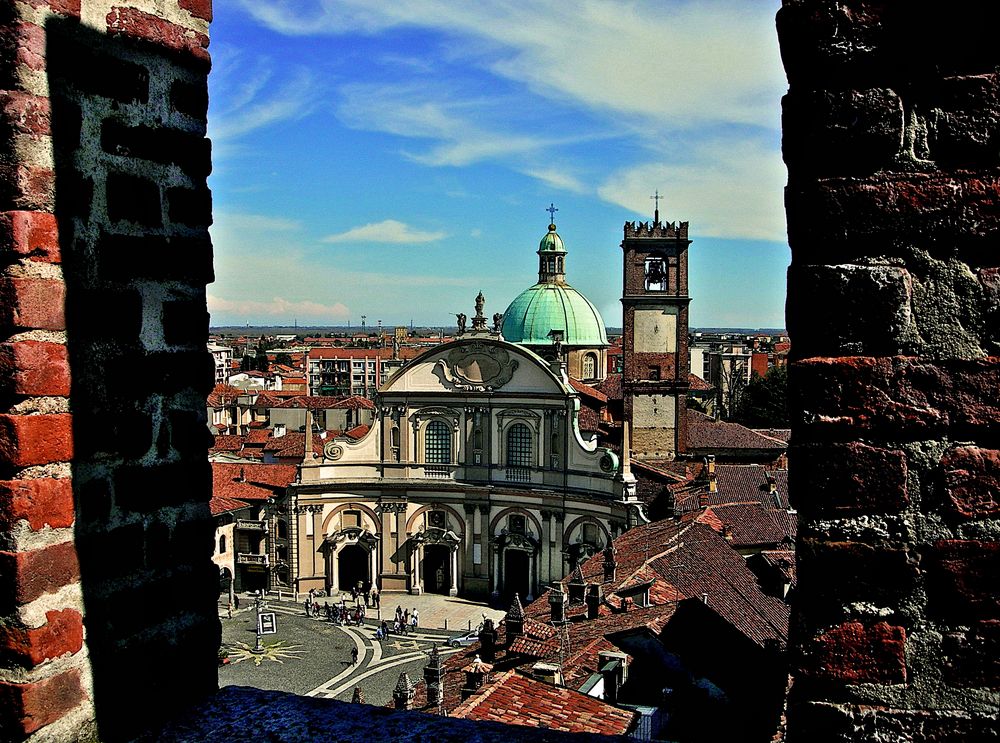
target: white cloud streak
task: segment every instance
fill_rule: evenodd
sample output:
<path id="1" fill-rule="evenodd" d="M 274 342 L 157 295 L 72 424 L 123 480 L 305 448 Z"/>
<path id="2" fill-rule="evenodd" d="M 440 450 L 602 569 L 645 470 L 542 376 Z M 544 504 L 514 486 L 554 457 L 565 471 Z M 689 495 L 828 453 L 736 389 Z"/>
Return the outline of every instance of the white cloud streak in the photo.
<path id="1" fill-rule="evenodd" d="M 367 224 L 349 229 L 343 232 L 324 236 L 321 241 L 325 243 L 347 243 L 356 242 L 402 244 L 412 244 L 433 242 L 446 237 L 446 233 L 437 231 L 424 231 L 416 229 L 405 223 L 391 219 L 387 219 L 380 222 Z"/>

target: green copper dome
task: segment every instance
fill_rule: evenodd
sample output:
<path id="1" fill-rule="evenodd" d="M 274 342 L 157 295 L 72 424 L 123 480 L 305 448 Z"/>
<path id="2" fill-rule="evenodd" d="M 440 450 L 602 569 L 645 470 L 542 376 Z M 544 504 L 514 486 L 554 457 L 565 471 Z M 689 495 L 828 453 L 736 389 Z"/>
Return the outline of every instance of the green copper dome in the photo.
<path id="1" fill-rule="evenodd" d="M 565 253 L 566 251 L 562 240 L 556 231 L 556 224 L 549 224 L 548 233 L 542 238 L 539 244 L 538 252 L 558 252 Z"/>
<path id="2" fill-rule="evenodd" d="M 564 344 L 571 346 L 605 347 L 609 345 L 603 319 L 594 305 L 579 292 L 567 284 L 547 283 L 538 283 L 517 296 L 504 313 L 501 332 L 506 341 L 528 345 L 552 345 L 552 339 L 548 336 L 552 329 L 565 331 Z"/>

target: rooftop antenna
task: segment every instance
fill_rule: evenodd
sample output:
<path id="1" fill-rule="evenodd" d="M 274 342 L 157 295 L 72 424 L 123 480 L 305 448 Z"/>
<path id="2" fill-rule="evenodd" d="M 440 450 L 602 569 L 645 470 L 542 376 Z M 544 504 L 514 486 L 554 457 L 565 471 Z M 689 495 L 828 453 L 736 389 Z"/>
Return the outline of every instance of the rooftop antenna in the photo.
<path id="1" fill-rule="evenodd" d="M 661 198 L 664 198 L 659 195 L 658 189 L 653 193 L 655 195 L 648 197 L 655 202 L 654 209 L 654 223 L 658 224 L 660 220 L 659 219 L 658 203 Z"/>

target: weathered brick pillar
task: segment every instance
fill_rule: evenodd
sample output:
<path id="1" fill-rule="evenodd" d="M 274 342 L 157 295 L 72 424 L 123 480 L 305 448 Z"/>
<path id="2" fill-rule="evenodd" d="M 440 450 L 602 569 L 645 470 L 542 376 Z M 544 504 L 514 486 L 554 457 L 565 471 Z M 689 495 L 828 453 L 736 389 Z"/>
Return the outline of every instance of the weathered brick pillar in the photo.
<path id="1" fill-rule="evenodd" d="M 209 154 L 206 130 L 209 0 L 132 0 L 127 7 L 89 0 L 0 0 L 0 254 L 0 407 L 0 740 L 77 740 L 98 732 L 105 741 L 124 738 L 169 716 L 182 705 L 216 688 L 219 627 L 215 604 L 218 577 L 211 565 L 210 474 L 206 461 L 205 395 L 211 385 L 204 284 L 211 280 Z"/>
<path id="2" fill-rule="evenodd" d="M 790 743 L 868 740 L 980 740 L 997 731 L 1000 694 L 1000 264 L 1000 47 L 994 40 L 1000 17 L 996 3 L 954 3 L 785 0 L 776 20 L 790 90 L 783 103 L 783 149 L 789 175 L 786 202 L 792 263 L 788 276 L 787 321 L 794 357 L 791 373 L 793 428 L 789 467 L 792 503 L 799 511 L 799 579 L 792 626 L 794 679 L 788 713 Z"/>

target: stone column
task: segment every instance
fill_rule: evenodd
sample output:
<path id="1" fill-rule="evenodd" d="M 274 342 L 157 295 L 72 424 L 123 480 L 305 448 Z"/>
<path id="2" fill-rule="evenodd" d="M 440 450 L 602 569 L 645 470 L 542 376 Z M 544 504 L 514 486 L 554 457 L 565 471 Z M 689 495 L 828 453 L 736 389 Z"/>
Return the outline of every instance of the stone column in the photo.
<path id="1" fill-rule="evenodd" d="M 565 556 L 562 552 L 562 547 L 564 539 L 564 530 L 565 514 L 558 510 L 555 514 L 555 521 L 554 523 L 555 529 L 552 562 L 552 567 L 559 566 L 558 572 L 558 579 L 565 577 L 568 572 L 568 566 Z"/>
<path id="2" fill-rule="evenodd" d="M 319 549 L 323 541 L 323 535 L 321 535 L 323 506 L 312 506 L 313 532 L 313 540 L 311 549 L 312 553 L 312 577 L 318 577 L 317 564 L 320 559 L 319 554 Z"/>
<path id="3" fill-rule="evenodd" d="M 464 575 L 472 575 L 476 574 L 474 565 L 473 554 L 475 535 L 475 515 L 476 509 L 475 504 L 464 503 L 465 521 L 464 529 L 465 539 L 465 548 Z"/>
<path id="4" fill-rule="evenodd" d="M 451 585 L 449 589 L 449 595 L 453 596 L 457 596 L 458 592 L 457 578 L 458 576 L 458 545 L 450 551 L 451 571 L 450 569 L 451 579 Z"/>
<path id="5" fill-rule="evenodd" d="M 489 504 L 479 504 L 480 532 L 480 540 L 482 560 L 482 564 L 479 568 L 478 575 L 487 576 L 491 575 L 490 533 L 489 520 L 491 508 Z"/>
<path id="6" fill-rule="evenodd" d="M 409 574 L 409 591 L 411 594 L 418 595 L 422 594 L 421 577 L 421 567 L 424 555 L 424 545 L 420 544 L 417 548 L 413 550 L 410 557 Z"/>
<path id="7" fill-rule="evenodd" d="M 551 522 L 553 514 L 550 510 L 544 509 L 540 511 L 542 519 L 541 532 L 539 536 L 539 582 L 546 584 L 552 580 L 551 571 Z"/>

